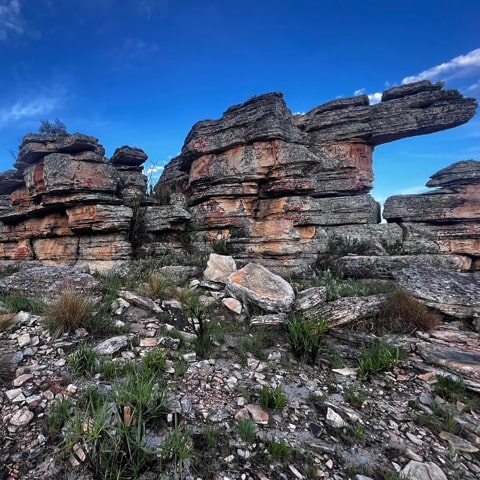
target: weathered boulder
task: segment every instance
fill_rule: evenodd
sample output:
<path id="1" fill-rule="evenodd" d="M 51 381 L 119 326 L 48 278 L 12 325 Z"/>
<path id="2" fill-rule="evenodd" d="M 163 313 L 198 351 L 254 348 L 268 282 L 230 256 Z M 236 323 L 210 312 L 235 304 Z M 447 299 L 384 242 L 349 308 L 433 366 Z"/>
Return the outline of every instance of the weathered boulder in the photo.
<path id="1" fill-rule="evenodd" d="M 304 312 L 305 318 L 325 318 L 329 328 L 333 328 L 339 326 L 362 319 L 371 317 L 378 313 L 380 306 L 386 299 L 386 295 L 372 295 L 361 297 L 344 297 L 330 302 L 324 303 Z"/>
<path id="2" fill-rule="evenodd" d="M 62 153 L 75 154 L 81 152 L 93 152 L 102 158 L 105 154 L 105 149 L 99 143 L 97 138 L 77 133 L 72 135 L 60 135 L 28 134 L 23 138 L 14 167 L 19 170 L 23 170 L 27 166 L 36 162 L 45 156 L 51 153 Z"/>
<path id="3" fill-rule="evenodd" d="M 110 160 L 113 165 L 119 165 L 129 167 L 139 167 L 147 160 L 148 156 L 144 151 L 139 148 L 127 146 L 123 146 L 116 149 L 113 155 Z"/>
<path id="4" fill-rule="evenodd" d="M 227 279 L 226 284 L 226 289 L 228 293 L 239 300 L 251 302 L 257 305 L 264 310 L 272 312 L 284 312 L 290 310 L 295 298 L 295 294 L 291 285 L 279 276 L 272 273 L 260 265 L 249 263 L 244 267 L 231 274 Z"/>
<path id="5" fill-rule="evenodd" d="M 138 219 L 138 209 L 134 211 L 133 206 L 142 207 L 139 202 L 135 203 L 131 199 L 144 198 L 146 191 L 146 177 L 139 171 L 141 162 L 147 157 L 140 149 L 129 147 L 118 148 L 112 163 L 104 157 L 105 151 L 96 138 L 80 134 L 66 135 L 43 135 L 31 134 L 24 137 L 15 166 L 18 170 L 7 172 L 0 176 L 0 190 L 3 194 L 0 209 L 0 259 L 6 262 L 16 262 L 20 260 L 38 260 L 45 264 L 61 264 L 86 266 L 99 270 L 105 270 L 120 266 L 131 259 L 132 247 L 130 242 L 132 221 Z"/>
<path id="6" fill-rule="evenodd" d="M 421 299 L 426 304 L 448 315 L 459 318 L 480 318 L 480 273 L 452 272 L 441 270 L 430 266 L 417 266 L 413 268 L 400 269 L 394 272 L 395 279 L 399 286 L 417 298 Z"/>
<path id="7" fill-rule="evenodd" d="M 211 282 L 215 282 L 226 283 L 228 277 L 237 270 L 237 267 L 234 259 L 230 256 L 220 255 L 212 253 L 209 258 L 206 269 L 204 270 L 203 275 L 204 279 Z"/>

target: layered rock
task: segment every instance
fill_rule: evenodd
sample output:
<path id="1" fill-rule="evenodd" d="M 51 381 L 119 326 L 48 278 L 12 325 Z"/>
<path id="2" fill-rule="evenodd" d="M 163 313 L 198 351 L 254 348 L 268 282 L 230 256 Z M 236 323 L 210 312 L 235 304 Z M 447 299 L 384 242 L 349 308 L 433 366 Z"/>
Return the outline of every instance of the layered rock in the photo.
<path id="1" fill-rule="evenodd" d="M 129 235 L 134 210 L 130 207 L 133 199 L 146 194 L 146 178 L 141 172 L 141 164 L 147 157 L 143 151 L 127 147 L 118 148 L 110 162 L 104 157 L 105 151 L 96 138 L 80 134 L 59 136 L 29 134 L 23 139 L 15 165 L 16 169 L 0 174 L 0 190 L 2 197 L 0 212 L 0 260 L 4 263 L 26 260 L 39 260 L 45 264 L 62 264 L 92 267 L 96 269 L 110 269 L 130 259 L 132 251 Z"/>
<path id="2" fill-rule="evenodd" d="M 468 160 L 455 163 L 432 175 L 426 186 L 436 188 L 432 191 L 424 194 L 395 196 L 387 199 L 383 214 L 388 222 L 395 222 L 402 226 L 405 238 L 404 243 L 406 249 L 414 249 L 416 253 L 429 253 L 436 248 L 436 253 L 455 255 L 462 255 L 470 259 L 473 271 L 480 269 L 480 161 Z M 419 244 L 417 240 L 419 236 L 430 240 L 426 245 Z"/>
<path id="3" fill-rule="evenodd" d="M 369 105 L 367 96 L 336 100 L 320 106 L 303 115 L 291 115 L 280 93 L 262 95 L 227 110 L 220 120 L 208 120 L 197 123 L 188 134 L 180 155 L 169 164 L 155 191 L 179 191 L 185 193 L 192 216 L 190 227 L 194 248 L 214 247 L 217 242 L 226 242 L 228 252 L 242 263 L 256 261 L 279 273 L 304 273 L 329 250 L 329 243 L 336 230 L 352 229 L 357 232 L 380 223 L 380 207 L 369 194 L 373 183 L 372 156 L 374 146 L 410 136 L 430 133 L 465 123 L 475 114 L 476 100 L 465 98 L 457 91 L 442 89 L 443 85 L 424 81 L 387 90 L 379 104 Z M 368 230 L 373 234 L 377 252 L 387 255 L 387 250 L 381 241 L 383 226 Z"/>

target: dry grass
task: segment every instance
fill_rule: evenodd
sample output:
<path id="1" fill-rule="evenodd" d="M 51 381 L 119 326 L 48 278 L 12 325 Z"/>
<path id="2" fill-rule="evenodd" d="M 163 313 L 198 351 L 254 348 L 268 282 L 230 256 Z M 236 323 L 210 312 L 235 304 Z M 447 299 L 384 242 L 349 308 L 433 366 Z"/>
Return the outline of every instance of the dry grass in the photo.
<path id="1" fill-rule="evenodd" d="M 0 331 L 4 331 L 6 330 L 12 325 L 14 317 L 15 317 L 15 313 L 3 313 L 1 314 L 0 315 Z"/>
<path id="2" fill-rule="evenodd" d="M 56 337 L 66 332 L 70 332 L 82 326 L 83 323 L 91 317 L 93 311 L 92 304 L 89 298 L 83 295 L 73 292 L 65 292 L 47 306 L 45 314 L 46 320 L 46 325 L 51 334 Z"/>
<path id="3" fill-rule="evenodd" d="M 406 292 L 399 290 L 388 296 L 380 308 L 378 316 L 375 322 L 376 329 L 395 333 L 408 333 L 417 330 L 426 331 L 430 331 L 436 328 L 440 322 L 440 316 L 433 312 L 425 305 Z"/>

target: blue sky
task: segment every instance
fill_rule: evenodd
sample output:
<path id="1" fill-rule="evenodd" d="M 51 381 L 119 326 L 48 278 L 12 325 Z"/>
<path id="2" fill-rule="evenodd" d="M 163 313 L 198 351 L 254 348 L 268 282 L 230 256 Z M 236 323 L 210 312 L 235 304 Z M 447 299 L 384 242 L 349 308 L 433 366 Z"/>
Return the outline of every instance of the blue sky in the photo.
<path id="1" fill-rule="evenodd" d="M 144 149 L 149 156 L 149 166 L 156 176 L 163 165 L 180 151 L 185 137 L 193 124 L 200 120 L 219 117 L 229 107 L 260 93 L 282 91 L 292 112 L 305 112 L 326 101 L 363 92 L 373 95 L 408 80 L 427 79 L 446 82 L 446 88 L 459 88 L 465 95 L 480 98 L 480 2 L 476 0 L 355 1 L 344 0 L 0 0 L 0 171 L 10 169 L 14 161 L 10 151 L 16 148 L 25 133 L 38 130 L 41 120 L 63 120 L 70 132 L 81 132 L 98 137 L 110 156 L 116 147 L 126 144 Z M 455 161 L 473 158 L 480 161 L 480 113 L 469 124 L 447 131 L 379 146 L 374 155 L 375 186 L 373 194 L 379 201 L 393 194 L 418 192 L 432 174 Z"/>

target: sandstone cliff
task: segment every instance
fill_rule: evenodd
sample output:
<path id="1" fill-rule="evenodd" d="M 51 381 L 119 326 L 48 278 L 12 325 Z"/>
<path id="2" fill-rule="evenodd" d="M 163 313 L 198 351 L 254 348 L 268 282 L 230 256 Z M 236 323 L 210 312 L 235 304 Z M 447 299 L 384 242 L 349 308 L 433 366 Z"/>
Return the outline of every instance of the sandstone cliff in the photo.
<path id="1" fill-rule="evenodd" d="M 142 173 L 141 164 L 148 158 L 142 150 L 125 147 L 117 149 L 110 161 L 105 158 L 105 151 L 96 138 L 80 134 L 55 136 L 29 134 L 23 139 L 15 165 L 16 170 L 10 170 L 0 175 L 0 258 L 3 263 L 31 260 L 38 260 L 45 264 L 87 265 L 95 269 L 110 269 L 130 259 L 132 251 L 129 236 L 133 211 L 130 205 L 132 199 L 145 194 L 146 178 Z"/>
<path id="2" fill-rule="evenodd" d="M 343 253 L 357 253 L 339 260 L 337 265 L 350 276 L 389 276 L 393 267 L 423 262 L 453 270 L 479 269 L 478 162 L 462 162 L 434 175 L 428 186 L 440 187 L 430 195 L 389 198 L 384 210 L 388 224 L 380 224 L 380 207 L 369 194 L 373 184 L 372 157 L 375 145 L 450 128 L 466 122 L 475 114 L 477 102 L 439 84 L 424 81 L 384 91 L 381 103 L 370 106 L 366 96 L 335 100 L 317 107 L 303 115 L 292 115 L 279 92 L 261 95 L 228 109 L 220 119 L 197 122 L 187 136 L 180 155 L 167 165 L 152 197 L 146 194 L 147 182 L 141 167 L 147 156 L 141 149 L 124 146 L 116 150 L 111 159 L 106 159 L 104 149 L 97 139 L 81 134 L 54 136 L 29 134 L 24 137 L 14 168 L 0 175 L 0 260 L 3 265 L 22 260 L 110 269 L 129 261 L 134 253 L 154 258 L 174 250 L 204 252 L 219 249 L 234 256 L 240 263 L 257 262 L 281 274 L 305 273 L 342 243 Z M 363 257 L 352 246 L 362 244 Z"/>
<path id="3" fill-rule="evenodd" d="M 369 105 L 367 96 L 336 100 L 320 106 L 303 115 L 291 115 L 280 93 L 263 94 L 228 109 L 220 120 L 208 120 L 197 123 L 188 134 L 180 155 L 169 164 L 156 187 L 157 194 L 168 188 L 185 194 L 192 219 L 190 226 L 194 246 L 198 249 L 224 242 L 230 253 L 243 262 L 256 261 L 280 273 L 305 272 L 321 256 L 327 254 L 332 238 L 338 233 L 351 237 L 367 230 L 370 236 L 386 238 L 386 244 L 404 240 L 401 228 L 389 227 L 389 236 L 381 232 L 379 204 L 368 194 L 373 183 L 372 156 L 374 146 L 410 136 L 430 133 L 465 123 L 475 114 L 476 102 L 453 90 L 443 90 L 443 85 L 424 81 L 384 91 L 381 104 Z M 377 241 L 378 253 L 386 255 L 386 249 Z"/>

